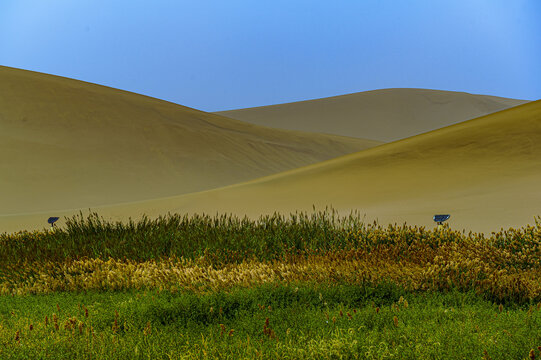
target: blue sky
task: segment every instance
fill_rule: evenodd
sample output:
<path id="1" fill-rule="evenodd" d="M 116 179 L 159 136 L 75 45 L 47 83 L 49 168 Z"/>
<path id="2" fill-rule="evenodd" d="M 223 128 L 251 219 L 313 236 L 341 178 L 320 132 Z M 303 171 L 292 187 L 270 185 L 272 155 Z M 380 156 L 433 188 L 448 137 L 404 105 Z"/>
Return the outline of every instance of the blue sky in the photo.
<path id="1" fill-rule="evenodd" d="M 302 100 L 391 87 L 412 87 L 462 91 L 533 100 L 541 98 L 541 0 L 359 0 L 355 1 L 273 0 L 114 1 L 108 0 L 1 0 L 0 5 L 0 64 L 74 78 L 153 96 L 203 110 L 213 111 Z"/>

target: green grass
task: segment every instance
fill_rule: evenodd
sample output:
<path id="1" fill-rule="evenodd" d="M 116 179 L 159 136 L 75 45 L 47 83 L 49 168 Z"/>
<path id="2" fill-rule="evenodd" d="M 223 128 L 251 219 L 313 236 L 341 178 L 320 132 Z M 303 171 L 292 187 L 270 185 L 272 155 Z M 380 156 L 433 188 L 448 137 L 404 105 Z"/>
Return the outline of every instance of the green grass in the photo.
<path id="1" fill-rule="evenodd" d="M 275 358 L 434 359 L 528 359 L 530 349 L 539 360 L 541 340 L 541 288 L 537 280 L 541 274 L 541 221 L 521 229 L 511 229 L 486 236 L 447 229 L 437 231 L 403 225 L 365 224 L 357 214 L 339 218 L 334 210 L 327 210 L 310 214 L 274 215 L 252 220 L 226 216 L 171 216 L 125 223 L 110 223 L 95 214 L 68 219 L 66 227 L 53 232 L 26 232 L 0 235 L 0 285 L 4 295 L 0 296 L 0 359 L 86 359 Z M 50 281 L 68 282 L 75 276 L 88 276 L 81 280 L 86 285 L 94 271 L 105 279 L 119 275 L 105 266 L 90 266 L 80 273 L 70 267 L 76 259 L 86 263 L 96 258 L 134 261 L 151 273 L 152 264 L 177 259 L 194 259 L 193 263 L 206 269 L 233 269 L 235 264 L 257 260 L 257 266 L 274 266 L 272 275 L 287 276 L 279 270 L 282 265 L 297 273 L 298 284 L 278 279 L 272 283 L 255 282 L 244 288 L 235 286 L 237 279 L 217 287 L 197 287 L 207 272 L 188 278 L 194 291 L 159 291 L 153 288 L 109 291 L 111 284 L 104 280 L 100 291 L 80 292 L 81 287 L 61 287 L 73 292 L 51 292 Z M 328 269 L 329 273 L 315 282 L 308 277 L 302 259 L 310 260 L 310 266 Z M 30 295 L 23 285 L 44 277 L 43 295 Z M 160 278 L 154 287 L 178 289 Z M 121 269 L 131 276 L 143 276 L 143 272 L 133 273 Z M 150 280 L 161 274 L 145 273 Z M 395 273 L 405 277 L 392 280 Z M 180 274 L 189 268 L 177 267 Z M 350 264 L 341 270 L 338 264 Z"/>
<path id="2" fill-rule="evenodd" d="M 482 234 L 448 230 L 440 232 L 422 227 L 410 227 L 406 225 L 390 225 L 386 227 L 376 224 L 365 224 L 359 213 L 352 213 L 348 216 L 339 216 L 333 208 L 327 208 L 320 212 L 291 214 L 287 217 L 277 213 L 254 220 L 230 215 L 170 215 L 151 220 L 145 217 L 138 221 L 120 222 L 110 222 L 91 212 L 87 217 L 82 214 L 66 219 L 66 226 L 53 232 L 20 232 L 16 234 L 0 233 L 0 264 L 40 261 L 60 261 L 85 258 L 103 258 L 128 259 L 140 261 L 173 257 L 192 259 L 205 255 L 216 265 L 227 262 L 240 262 L 244 259 L 273 260 L 281 257 L 284 253 L 294 251 L 304 252 L 308 251 L 323 252 L 333 250 L 363 248 L 369 250 L 380 245 L 409 244 L 418 240 L 432 247 L 451 242 L 474 241 L 485 241 L 498 248 L 506 248 L 513 252 L 521 252 L 525 245 L 538 244 L 541 231 L 541 225 L 536 218 L 536 225 L 494 233 L 488 239 Z"/>
<path id="3" fill-rule="evenodd" d="M 199 295 L 194 294 L 147 291 L 97 293 L 59 293 L 35 296 L 0 297 L 0 359 L 44 358 L 65 359 L 77 358 L 138 359 L 203 358 L 280 358 L 441 359 L 482 358 L 485 350 L 492 359 L 527 359 L 529 350 L 541 345 L 541 311 L 528 305 L 505 307 L 501 313 L 498 306 L 470 293 L 408 293 L 393 285 L 366 286 L 306 284 L 268 285 Z M 80 335 L 77 325 L 73 330 L 64 329 L 66 320 L 74 317 L 85 324 Z M 59 330 L 55 330 L 52 322 L 53 312 L 59 317 Z M 273 335 L 263 332 L 266 318 Z M 44 317 L 48 316 L 49 326 L 44 325 Z M 407 309 L 400 296 L 408 302 Z M 118 326 L 113 332 L 115 318 Z M 14 341 L 18 330 L 20 339 Z M 90 316 L 85 317 L 85 306 Z"/>

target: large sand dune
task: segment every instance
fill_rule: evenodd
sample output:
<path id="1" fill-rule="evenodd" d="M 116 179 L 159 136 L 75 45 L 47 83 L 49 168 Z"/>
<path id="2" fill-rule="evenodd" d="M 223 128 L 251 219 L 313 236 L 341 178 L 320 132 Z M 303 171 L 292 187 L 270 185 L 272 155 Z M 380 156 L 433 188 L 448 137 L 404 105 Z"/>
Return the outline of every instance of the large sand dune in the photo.
<path id="1" fill-rule="evenodd" d="M 222 115 L 256 124 L 286 129 L 343 135 L 380 140 L 386 142 L 393 141 L 416 135 L 522 104 L 528 101 L 481 95 L 477 95 L 461 92 L 443 91 L 423 89 L 405 89 L 400 88 L 369 91 L 320 99 L 251 108 L 218 112 Z"/>
<path id="2" fill-rule="evenodd" d="M 152 98 L 111 88 L 60 77 L 0 66 L 0 215 L 18 214 L 60 209 L 81 208 L 183 194 L 236 183 L 332 158 L 380 144 L 376 141 L 272 129 L 245 123 Z"/>
<path id="3" fill-rule="evenodd" d="M 299 169 L 220 189 L 156 200 L 95 209 L 105 216 L 114 219 L 138 218 L 142 213 L 154 216 L 168 212 L 204 212 L 208 213 L 227 212 L 252 216 L 277 211 L 285 213 L 301 210 L 310 211 L 313 205 L 320 209 L 329 204 L 344 214 L 355 209 L 366 216 L 366 221 L 378 220 L 382 223 L 407 223 L 433 227 L 432 215 L 438 213 L 451 213 L 450 225 L 454 228 L 486 232 L 533 223 L 534 217 L 541 214 L 541 100 L 510 109 L 427 133 Z M 0 223 L 33 227 L 40 221 L 44 224 L 46 213 L 31 216 L 7 219 L 0 218 Z M 72 215 L 73 211 L 59 214 Z"/>

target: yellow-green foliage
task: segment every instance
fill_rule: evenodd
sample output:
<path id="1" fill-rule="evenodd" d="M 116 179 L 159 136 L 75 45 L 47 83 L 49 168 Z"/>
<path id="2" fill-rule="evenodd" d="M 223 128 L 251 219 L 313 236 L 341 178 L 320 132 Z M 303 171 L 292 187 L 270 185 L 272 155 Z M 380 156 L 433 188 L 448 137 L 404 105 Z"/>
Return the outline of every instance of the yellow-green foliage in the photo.
<path id="1" fill-rule="evenodd" d="M 391 282 L 409 290 L 443 290 L 448 289 L 473 290 L 496 299 L 522 302 L 541 300 L 541 225 L 537 219 L 535 226 L 492 233 L 490 237 L 475 233 L 466 234 L 446 227 L 442 230 L 428 230 L 424 228 L 392 225 L 363 224 L 357 213 L 340 219 L 334 210 L 310 214 L 293 214 L 288 219 L 278 214 L 254 220 L 236 218 L 232 216 L 172 216 L 151 221 L 146 218 L 137 223 L 108 223 L 94 214 L 84 218 L 68 220 L 66 229 L 50 232 L 7 234 L 0 235 L 0 294 L 46 293 L 55 291 L 110 290 L 140 288 L 204 291 L 271 282 L 311 281 L 316 282 L 340 282 L 354 284 Z"/>
<path id="2" fill-rule="evenodd" d="M 537 232 L 530 232 L 520 238 L 520 245 L 516 240 L 502 246 L 503 232 L 488 239 L 465 236 L 447 229 L 441 232 L 432 232 L 429 237 L 416 237 L 420 229 L 400 227 L 374 230 L 371 234 L 348 234 L 349 237 L 362 237 L 355 248 L 320 251 L 316 250 L 286 251 L 278 259 L 265 261 L 249 258 L 233 263 L 215 262 L 215 256 L 208 254 L 195 259 L 163 258 L 159 260 L 138 261 L 126 259 L 85 259 L 56 262 L 47 261 L 23 262 L 6 268 L 0 280 L 0 294 L 46 293 L 55 291 L 108 290 L 154 288 L 174 291 L 188 289 L 197 292 L 230 288 L 236 286 L 246 287 L 267 282 L 336 282 L 354 284 L 391 282 L 410 290 L 444 290 L 454 288 L 467 291 L 473 290 L 500 300 L 527 301 L 540 301 L 541 296 L 541 245 Z M 511 238 L 508 231 L 507 239 Z"/>

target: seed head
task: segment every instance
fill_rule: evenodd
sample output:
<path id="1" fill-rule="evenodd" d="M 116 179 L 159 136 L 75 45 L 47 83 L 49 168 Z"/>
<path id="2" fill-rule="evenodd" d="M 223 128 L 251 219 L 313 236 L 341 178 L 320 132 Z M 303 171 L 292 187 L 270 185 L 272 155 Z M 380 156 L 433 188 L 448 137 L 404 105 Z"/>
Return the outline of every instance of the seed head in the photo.
<path id="1" fill-rule="evenodd" d="M 220 324 L 220 326 L 221 330 L 220 335 L 223 335 L 226 331 L 225 325 L 224 324 Z"/>
<path id="2" fill-rule="evenodd" d="M 151 334 L 151 325 L 150 321 L 148 321 L 145 327 L 144 331 L 144 335 L 147 336 Z"/>

